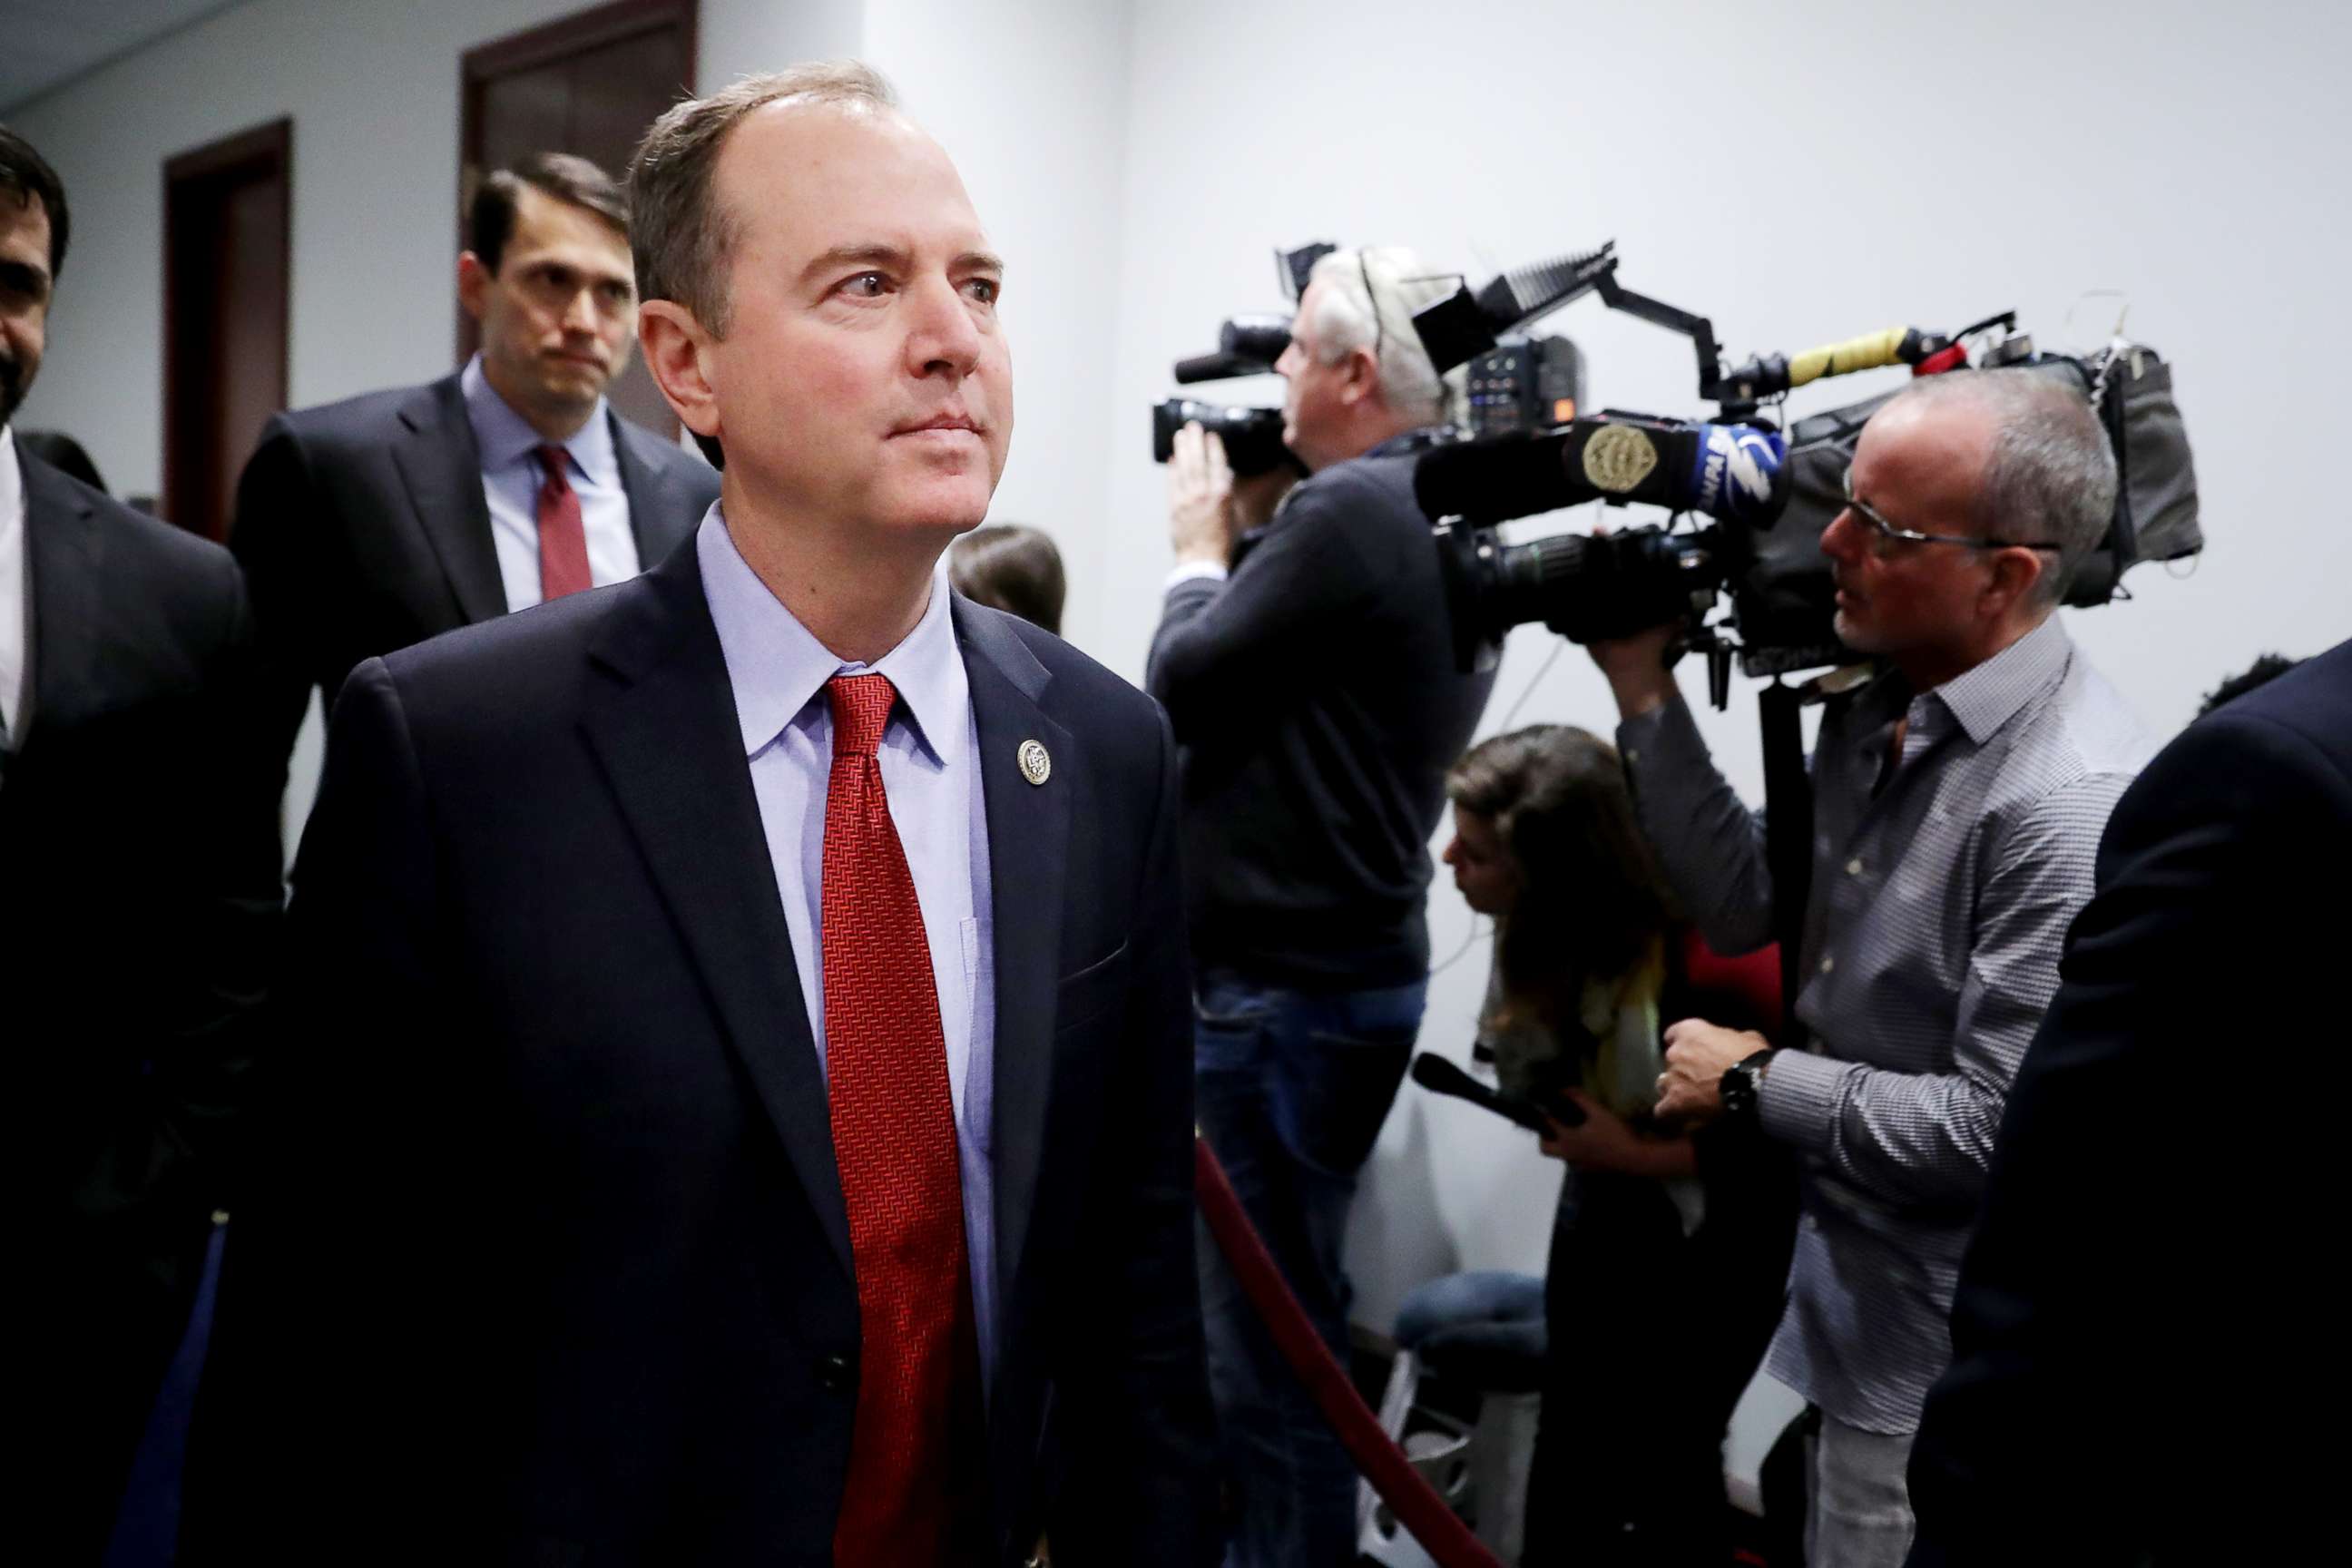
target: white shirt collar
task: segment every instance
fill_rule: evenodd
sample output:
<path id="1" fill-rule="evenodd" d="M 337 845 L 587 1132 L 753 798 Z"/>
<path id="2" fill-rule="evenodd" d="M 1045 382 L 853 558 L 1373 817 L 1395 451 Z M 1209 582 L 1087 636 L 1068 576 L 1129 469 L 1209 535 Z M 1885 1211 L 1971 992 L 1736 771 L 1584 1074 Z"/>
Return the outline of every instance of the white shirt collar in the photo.
<path id="1" fill-rule="evenodd" d="M 22 476 L 12 426 L 0 425 L 0 536 L 15 538 L 21 537 L 26 502 Z"/>
<path id="2" fill-rule="evenodd" d="M 933 572 L 928 605 L 917 625 L 895 647 L 870 666 L 844 661 L 818 641 L 751 571 L 732 542 L 719 502 L 714 501 L 697 533 L 697 546 L 703 584 L 730 675 L 747 756 L 762 751 L 795 720 L 835 674 L 877 672 L 889 678 L 923 747 L 942 766 L 951 768 L 962 762 L 969 737 L 969 683 L 950 619 L 949 585 L 944 557 Z"/>
<path id="3" fill-rule="evenodd" d="M 12 426 L 0 425 L 0 721 L 7 725 L 11 747 L 18 742 L 26 672 L 29 667 L 28 626 L 26 616 L 27 567 L 26 511 L 28 501 Z"/>
<path id="4" fill-rule="evenodd" d="M 528 459 L 546 441 L 488 383 L 478 352 L 460 373 L 460 388 L 476 437 L 484 473 L 491 473 Z M 579 470 L 595 486 L 617 485 L 617 461 L 606 402 L 601 396 L 592 416 L 574 435 L 562 444 Z"/>

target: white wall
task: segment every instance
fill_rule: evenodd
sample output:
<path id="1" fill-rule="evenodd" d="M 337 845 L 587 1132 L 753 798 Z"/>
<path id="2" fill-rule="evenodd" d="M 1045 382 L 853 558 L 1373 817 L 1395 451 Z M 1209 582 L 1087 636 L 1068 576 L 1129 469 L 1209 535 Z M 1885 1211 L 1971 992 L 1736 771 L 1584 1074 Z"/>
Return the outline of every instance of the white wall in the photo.
<path id="1" fill-rule="evenodd" d="M 1107 342 L 1118 268 L 1124 88 L 1129 74 L 1128 6 L 1092 0 L 873 0 L 866 7 L 862 55 L 893 79 L 908 110 L 950 150 L 994 247 L 1009 262 L 1003 311 L 1016 373 L 1017 418 L 1011 456 L 990 515 L 1045 528 L 1063 550 L 1075 616 L 1066 630 L 1087 647 L 1109 597 L 1100 587 L 1103 559 L 1119 531 L 1102 513 L 1123 432 L 1131 437 L 1143 417 L 1116 399 Z"/>

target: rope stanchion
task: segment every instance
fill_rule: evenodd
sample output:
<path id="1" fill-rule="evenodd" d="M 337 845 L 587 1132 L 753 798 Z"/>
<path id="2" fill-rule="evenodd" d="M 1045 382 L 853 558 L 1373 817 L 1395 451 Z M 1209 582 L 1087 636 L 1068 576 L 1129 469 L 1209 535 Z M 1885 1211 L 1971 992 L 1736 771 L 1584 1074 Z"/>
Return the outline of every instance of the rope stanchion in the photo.
<path id="1" fill-rule="evenodd" d="M 1469 1531 L 1386 1434 L 1288 1289 L 1205 1140 L 1195 1137 L 1196 1191 L 1202 1216 L 1238 1283 L 1283 1356 L 1363 1476 L 1440 1568 L 1503 1568 L 1499 1559 Z"/>

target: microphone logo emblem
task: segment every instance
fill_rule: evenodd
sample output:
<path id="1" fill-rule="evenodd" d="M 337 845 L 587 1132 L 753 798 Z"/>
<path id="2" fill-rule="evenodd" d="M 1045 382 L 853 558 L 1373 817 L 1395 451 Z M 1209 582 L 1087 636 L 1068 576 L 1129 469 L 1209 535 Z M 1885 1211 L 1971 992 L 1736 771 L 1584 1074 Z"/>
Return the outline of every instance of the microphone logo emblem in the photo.
<path id="1" fill-rule="evenodd" d="M 1607 425 L 1594 432 L 1582 449 L 1582 467 L 1586 479 L 1599 489 L 1611 494 L 1624 494 L 1633 489 L 1657 467 L 1657 448 L 1644 431 L 1630 426 Z"/>
<path id="2" fill-rule="evenodd" d="M 1784 464 L 1784 450 L 1778 434 L 1750 426 L 1709 426 L 1704 446 L 1696 510 L 1718 518 L 1762 520 L 1770 514 L 1775 479 Z"/>

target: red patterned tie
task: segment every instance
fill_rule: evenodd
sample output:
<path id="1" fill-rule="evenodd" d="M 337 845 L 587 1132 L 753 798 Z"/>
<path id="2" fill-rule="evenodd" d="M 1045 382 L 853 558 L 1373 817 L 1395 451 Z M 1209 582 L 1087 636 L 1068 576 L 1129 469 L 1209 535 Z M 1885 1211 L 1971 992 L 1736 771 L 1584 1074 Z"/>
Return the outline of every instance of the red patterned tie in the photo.
<path id="1" fill-rule="evenodd" d="M 975 1448 L 969 1425 L 978 1400 L 957 1145 L 942 1028 L 925 928 L 904 851 L 888 812 L 877 754 L 897 693 L 886 676 L 868 674 L 830 679 L 833 750 L 823 849 L 821 939 L 826 1067 L 832 1131 L 852 1242 L 861 1335 L 854 1440 L 834 1549 L 838 1568 L 917 1568 L 945 1563 L 967 1521 Z"/>
<path id="2" fill-rule="evenodd" d="M 569 483 L 566 450 L 559 446 L 541 446 L 536 454 L 545 476 L 537 502 L 542 599 L 551 600 L 593 586 L 579 498 Z"/>

